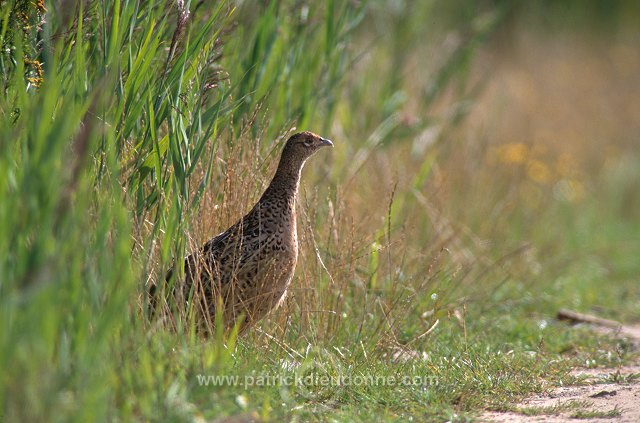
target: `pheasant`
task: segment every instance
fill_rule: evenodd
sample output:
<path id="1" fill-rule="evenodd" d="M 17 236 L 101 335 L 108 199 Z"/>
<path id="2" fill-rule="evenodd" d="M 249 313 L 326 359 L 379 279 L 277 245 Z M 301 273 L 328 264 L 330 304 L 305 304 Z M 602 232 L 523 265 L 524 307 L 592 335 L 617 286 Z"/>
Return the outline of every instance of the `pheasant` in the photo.
<path id="1" fill-rule="evenodd" d="M 334 146 L 332 142 L 311 132 L 303 132 L 291 136 L 284 146 L 278 167 L 268 187 L 252 210 L 231 227 L 208 241 L 198 250 L 185 259 L 185 276 L 183 281 L 175 281 L 174 290 L 181 297 L 177 300 L 194 307 L 197 318 L 202 323 L 214 321 L 217 308 L 221 306 L 225 327 L 231 327 L 238 322 L 242 331 L 254 324 L 280 305 L 285 298 L 294 273 L 298 254 L 295 205 L 303 166 L 306 160 L 323 146 Z M 165 279 L 169 282 L 173 275 L 173 267 Z"/>

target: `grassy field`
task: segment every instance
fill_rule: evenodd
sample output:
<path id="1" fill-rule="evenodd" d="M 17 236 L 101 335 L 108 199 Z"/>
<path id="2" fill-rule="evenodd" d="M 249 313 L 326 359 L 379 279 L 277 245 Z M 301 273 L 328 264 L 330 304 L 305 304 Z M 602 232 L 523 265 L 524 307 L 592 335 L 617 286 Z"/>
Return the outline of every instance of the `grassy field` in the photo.
<path id="1" fill-rule="evenodd" d="M 269 421 L 471 421 L 484 409 L 507 409 L 518 398 L 571 380 L 570 368 L 620 365 L 638 358 L 628 343 L 556 321 L 557 309 L 566 308 L 627 322 L 640 322 L 640 89 L 637 8 L 632 2 L 582 13 L 551 5 L 528 8 L 524 2 L 418 2 L 367 1 L 181 2 L 89 1 L 76 3 L 0 1 L 0 234 L 0 421 L 211 421 L 234 414 Z M 233 223 L 251 207 L 268 183 L 284 140 L 295 130 L 311 130 L 334 140 L 335 148 L 305 166 L 299 202 L 300 257 L 288 302 L 243 337 L 199 337 L 192 323 L 177 316 L 172 324 L 147 318 L 146 286 L 162 277 L 172 262 Z"/>

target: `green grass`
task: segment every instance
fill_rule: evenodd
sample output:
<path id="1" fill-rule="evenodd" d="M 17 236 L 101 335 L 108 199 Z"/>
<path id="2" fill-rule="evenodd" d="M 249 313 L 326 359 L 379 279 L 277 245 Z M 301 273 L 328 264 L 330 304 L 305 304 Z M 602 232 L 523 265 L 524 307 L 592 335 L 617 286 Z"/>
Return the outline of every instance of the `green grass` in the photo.
<path id="1" fill-rule="evenodd" d="M 589 401 L 568 401 L 566 402 L 551 406 L 516 407 L 512 410 L 525 416 L 558 415 L 564 413 L 568 414 L 570 418 L 577 419 L 610 418 L 614 418 L 622 416 L 620 410 L 616 407 L 610 410 L 602 411 L 590 409 L 592 405 Z"/>
<path id="2" fill-rule="evenodd" d="M 621 413 L 616 406 L 612 409 L 607 411 L 589 410 L 579 410 L 571 414 L 571 418 L 582 419 L 607 418 L 611 419 L 621 417 Z"/>
<path id="3" fill-rule="evenodd" d="M 576 401 L 574 400 L 552 406 L 546 406 L 518 407 L 513 410 L 519 413 L 528 416 L 553 415 L 557 415 L 563 412 L 572 412 L 576 413 L 580 412 L 584 412 L 582 409 L 589 407 L 590 403 L 586 401 Z"/>
<path id="4" fill-rule="evenodd" d="M 74 10 L 50 4 L 40 34 L 33 4 L 15 0 L 3 3 L 0 15 L 2 93 L 0 105 L 0 419 L 8 421 L 187 421 L 250 413 L 265 420 L 336 421 L 466 421 L 486 408 L 506 409 L 521 397 L 573 379 L 567 372 L 574 366 L 618 366 L 635 358 L 629 343 L 556 322 L 558 308 L 571 308 L 629 322 L 638 321 L 640 234 L 639 154 L 620 132 L 611 131 L 605 165 L 580 142 L 566 144 L 575 162 L 569 176 L 551 171 L 549 180 L 540 179 L 540 163 L 554 169 L 557 152 L 541 153 L 521 138 L 489 142 L 487 134 L 466 132 L 487 81 L 475 72 L 476 54 L 489 40 L 500 39 L 509 8 L 487 9 L 478 3 L 461 16 L 439 2 L 425 2 L 411 10 L 373 1 L 233 3 L 185 2 L 189 16 L 173 2 L 85 1 Z M 235 221 L 254 203 L 268 181 L 284 138 L 295 128 L 319 132 L 335 140 L 336 148 L 305 168 L 300 199 L 301 254 L 289 301 L 242 338 L 198 337 L 192 323 L 178 315 L 174 326 L 147 318 L 146 285 L 163 277 L 171 262 Z M 525 159 L 504 152 L 500 144 L 525 143 Z M 43 81 L 35 81 L 36 69 L 25 57 L 42 65 Z M 26 11 L 30 30 L 13 10 Z M 207 376 L 229 378 L 204 385 Z"/>

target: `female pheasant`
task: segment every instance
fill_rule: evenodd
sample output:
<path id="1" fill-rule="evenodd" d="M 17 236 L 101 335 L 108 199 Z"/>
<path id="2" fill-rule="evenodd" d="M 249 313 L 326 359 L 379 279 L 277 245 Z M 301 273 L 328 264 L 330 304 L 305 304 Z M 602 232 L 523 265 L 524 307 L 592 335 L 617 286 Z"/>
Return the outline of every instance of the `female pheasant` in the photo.
<path id="1" fill-rule="evenodd" d="M 295 269 L 298 253 L 295 207 L 302 167 L 307 159 L 323 146 L 333 146 L 332 142 L 311 132 L 303 132 L 291 136 L 284 146 L 278 167 L 269 186 L 251 211 L 230 228 L 208 241 L 202 248 L 185 258 L 185 281 L 177 281 L 177 293 L 183 297 L 179 300 L 193 306 L 198 318 L 210 323 L 214 320 L 217 308 L 221 307 L 225 326 L 230 327 L 240 320 L 242 315 L 241 331 L 247 328 L 278 307 L 285 297 Z M 173 269 L 167 274 L 167 282 L 172 278 Z"/>

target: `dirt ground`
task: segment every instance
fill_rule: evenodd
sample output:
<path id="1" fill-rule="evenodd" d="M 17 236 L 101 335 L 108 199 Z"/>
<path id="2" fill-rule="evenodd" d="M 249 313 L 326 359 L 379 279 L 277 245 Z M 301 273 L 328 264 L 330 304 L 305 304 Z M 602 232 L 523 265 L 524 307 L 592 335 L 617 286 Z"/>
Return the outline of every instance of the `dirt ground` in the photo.
<path id="1" fill-rule="evenodd" d="M 601 369 L 576 369 L 573 374 L 582 380 L 579 385 L 558 387 L 547 393 L 530 397 L 515 406 L 523 412 L 486 412 L 480 420 L 491 422 L 513 422 L 517 423 L 544 422 L 568 422 L 585 421 L 590 423 L 597 422 L 623 422 L 636 423 L 640 422 L 640 363 L 618 368 Z M 640 348 L 640 327 L 622 326 L 616 329 L 599 327 L 595 330 L 611 332 L 634 343 L 636 348 Z"/>

